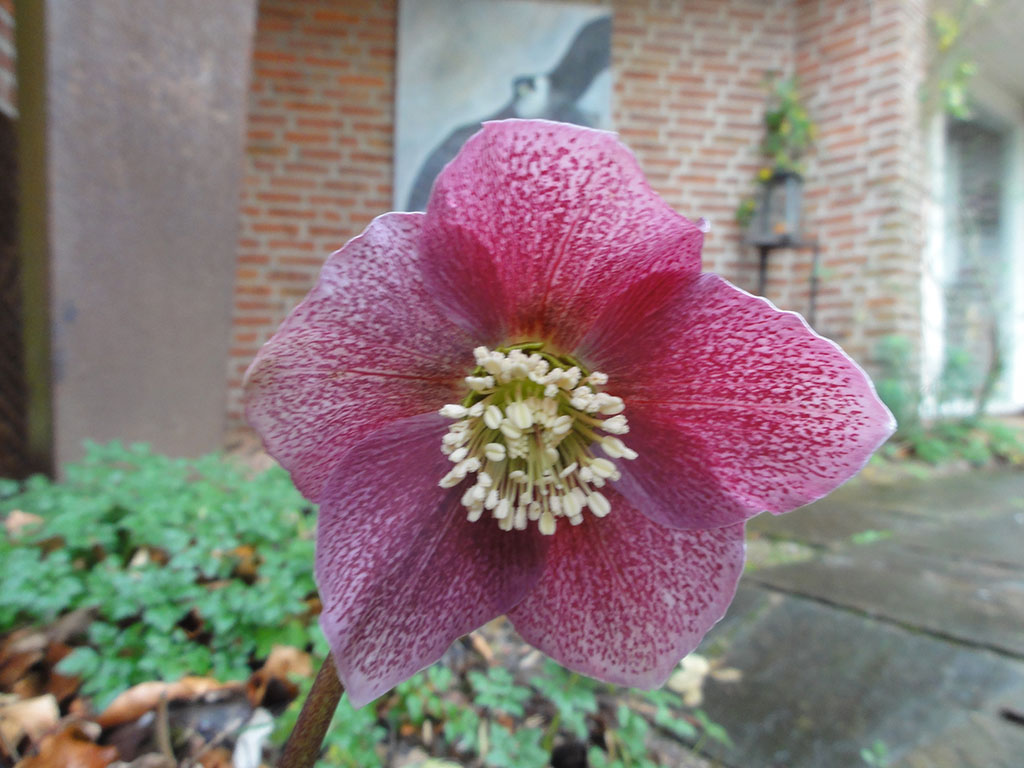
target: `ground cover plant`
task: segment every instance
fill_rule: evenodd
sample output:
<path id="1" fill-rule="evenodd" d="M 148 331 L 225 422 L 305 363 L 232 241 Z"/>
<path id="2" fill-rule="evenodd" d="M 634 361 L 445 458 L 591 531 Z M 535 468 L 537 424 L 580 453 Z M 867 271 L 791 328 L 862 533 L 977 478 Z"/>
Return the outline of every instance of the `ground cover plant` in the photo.
<path id="1" fill-rule="evenodd" d="M 312 571 L 316 510 L 295 491 L 285 472 L 276 466 L 261 473 L 214 455 L 192 460 L 168 458 L 140 445 L 88 444 L 84 460 L 68 466 L 62 483 L 39 477 L 0 484 L 0 514 L 7 531 L 0 541 L 0 711 L 19 682 L 5 667 L 4 642 L 31 627 L 46 627 L 74 615 L 85 617 L 50 674 L 75 681 L 59 698 L 60 711 L 94 717 L 129 686 L 192 677 L 227 682 L 252 680 L 272 650 L 286 645 L 310 656 L 308 667 L 314 669 L 327 653 L 316 619 L 319 607 Z M 728 735 L 671 689 L 648 692 L 619 688 L 574 674 L 523 645 L 502 621 L 495 626 L 456 645 L 441 661 L 370 705 L 354 710 L 344 699 L 325 745 L 323 765 L 381 767 L 418 755 L 454 761 L 452 765 L 520 766 L 545 764 L 552 755 L 584 755 L 591 766 L 640 767 L 673 764 L 656 744 L 703 745 L 708 739 L 728 743 Z M 303 696 L 270 704 L 263 693 L 240 701 L 246 718 L 255 706 L 268 706 L 276 716 L 276 738 L 264 745 L 271 753 L 293 723 Z M 172 712 L 172 751 L 181 760 L 196 746 L 178 737 Z M 15 746 L 23 756 L 39 746 L 27 737 Z M 299 691 L 309 690 L 310 674 L 293 680 Z M 205 706 L 197 695 L 189 706 Z M 108 742 L 111 728 L 98 737 Z"/>

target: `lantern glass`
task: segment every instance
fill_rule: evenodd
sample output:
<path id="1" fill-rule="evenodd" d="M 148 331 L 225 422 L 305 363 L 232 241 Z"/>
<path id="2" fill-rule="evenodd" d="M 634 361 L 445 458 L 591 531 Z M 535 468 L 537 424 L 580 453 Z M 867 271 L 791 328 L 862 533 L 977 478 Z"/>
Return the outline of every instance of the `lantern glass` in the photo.
<path id="1" fill-rule="evenodd" d="M 799 242 L 801 238 L 802 178 L 798 173 L 788 171 L 774 173 L 763 185 L 762 192 L 757 211 L 754 217 L 750 240 L 755 245 L 763 247 L 777 247 L 791 245 Z"/>

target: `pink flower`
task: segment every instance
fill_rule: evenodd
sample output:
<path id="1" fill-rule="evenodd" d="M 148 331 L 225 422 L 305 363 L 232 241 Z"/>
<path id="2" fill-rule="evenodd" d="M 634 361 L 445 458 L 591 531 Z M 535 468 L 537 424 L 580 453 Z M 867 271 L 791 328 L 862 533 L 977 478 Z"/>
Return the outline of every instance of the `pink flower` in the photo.
<path id="1" fill-rule="evenodd" d="M 440 657 L 454 639 L 505 613 L 524 639 L 571 669 L 618 684 L 657 687 L 724 613 L 734 593 L 744 560 L 744 520 L 762 511 L 782 513 L 823 496 L 856 473 L 895 427 L 867 377 L 835 344 L 816 335 L 801 319 L 700 270 L 701 227 L 673 212 L 648 186 L 632 155 L 609 133 L 543 121 L 487 123 L 438 178 L 426 213 L 385 213 L 326 262 L 318 283 L 258 354 L 246 379 L 247 417 L 305 495 L 320 505 L 316 572 L 324 606 L 321 621 L 353 705 L 366 703 Z"/>

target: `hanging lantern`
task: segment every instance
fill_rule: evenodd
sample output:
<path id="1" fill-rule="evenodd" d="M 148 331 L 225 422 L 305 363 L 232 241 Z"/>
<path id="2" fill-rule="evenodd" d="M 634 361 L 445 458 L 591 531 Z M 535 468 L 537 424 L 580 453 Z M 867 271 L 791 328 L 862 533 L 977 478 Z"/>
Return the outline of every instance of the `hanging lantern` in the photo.
<path id="1" fill-rule="evenodd" d="M 751 243 L 761 248 L 787 247 L 799 243 L 801 239 L 801 217 L 803 180 L 802 176 L 794 171 L 775 171 L 763 184 L 756 212 L 752 220 L 748 238 Z"/>

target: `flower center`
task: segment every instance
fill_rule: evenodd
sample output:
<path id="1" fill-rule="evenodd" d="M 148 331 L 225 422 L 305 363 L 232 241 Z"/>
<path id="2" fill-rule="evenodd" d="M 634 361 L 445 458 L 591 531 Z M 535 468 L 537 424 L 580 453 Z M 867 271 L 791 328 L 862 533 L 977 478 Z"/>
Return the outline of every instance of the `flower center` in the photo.
<path id="1" fill-rule="evenodd" d="M 444 405 L 439 414 L 455 420 L 442 441 L 442 450 L 455 465 L 438 483 L 442 488 L 454 487 L 470 476 L 474 481 L 461 497 L 469 521 L 476 522 L 488 510 L 503 530 L 525 530 L 529 521 L 536 521 L 542 534 L 554 534 L 558 518 L 565 518 L 573 525 L 581 524 L 586 508 L 596 517 L 607 516 L 611 503 L 598 489 L 621 476 L 612 459 L 634 459 L 638 455 L 615 436 L 629 432 L 622 399 L 600 391 L 609 378 L 600 372 L 588 372 L 577 362 L 545 352 L 541 343 L 529 342 L 495 350 L 479 347 L 473 350 L 478 366 L 466 380 L 471 392 L 461 403 Z M 598 446 L 608 458 L 595 456 L 592 447 Z"/>

